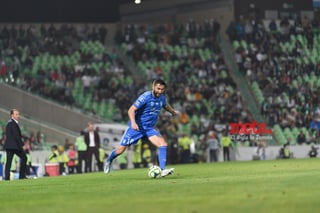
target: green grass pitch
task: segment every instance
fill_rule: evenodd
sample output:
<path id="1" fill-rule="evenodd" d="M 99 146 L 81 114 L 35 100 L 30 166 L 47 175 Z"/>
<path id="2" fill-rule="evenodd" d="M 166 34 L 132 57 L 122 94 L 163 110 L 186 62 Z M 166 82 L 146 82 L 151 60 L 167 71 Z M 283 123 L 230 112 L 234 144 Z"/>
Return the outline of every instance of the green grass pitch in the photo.
<path id="1" fill-rule="evenodd" d="M 288 160 L 236 162 L 202 164 L 174 165 L 176 172 L 171 176 L 165 178 L 153 179 L 148 178 L 146 169 L 116 170 L 107 175 L 101 172 L 88 174 L 53 177 L 47 177 L 36 179 L 8 181 L 0 181 L 0 208 L 2 212 L 30 212 L 34 213 L 41 212 L 49 213 L 86 212 L 92 213 L 101 212 L 139 213 L 156 212 L 162 213 L 167 212 L 190 213 L 241 212 L 245 213 L 260 212 L 272 213 L 277 212 L 320 212 L 320 159 L 294 159 Z"/>

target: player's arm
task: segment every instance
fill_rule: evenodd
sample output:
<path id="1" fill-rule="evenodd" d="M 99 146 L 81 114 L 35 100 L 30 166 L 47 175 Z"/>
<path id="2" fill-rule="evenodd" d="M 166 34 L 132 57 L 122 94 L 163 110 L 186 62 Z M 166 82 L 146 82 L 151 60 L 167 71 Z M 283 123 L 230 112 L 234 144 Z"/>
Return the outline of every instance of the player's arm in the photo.
<path id="1" fill-rule="evenodd" d="M 179 112 L 173 109 L 173 107 L 169 104 L 168 104 L 164 106 L 164 109 L 170 113 L 173 115 L 171 116 L 177 116 L 175 115 L 179 114 Z"/>
<path id="2" fill-rule="evenodd" d="M 128 116 L 131 122 L 131 128 L 137 130 L 139 130 L 139 128 L 136 122 L 135 117 L 135 113 L 137 109 L 133 104 L 129 109 L 128 112 Z"/>

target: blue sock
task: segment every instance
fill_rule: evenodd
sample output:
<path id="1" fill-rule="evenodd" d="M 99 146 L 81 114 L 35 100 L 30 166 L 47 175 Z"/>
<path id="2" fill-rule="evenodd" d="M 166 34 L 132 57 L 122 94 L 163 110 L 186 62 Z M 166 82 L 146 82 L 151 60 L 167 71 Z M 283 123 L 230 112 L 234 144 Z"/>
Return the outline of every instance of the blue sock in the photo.
<path id="1" fill-rule="evenodd" d="M 107 160 L 107 161 L 112 162 L 117 156 L 115 148 L 110 154 Z"/>
<path id="2" fill-rule="evenodd" d="M 166 160 L 167 150 L 167 146 L 163 146 L 159 147 L 158 155 L 159 165 L 162 170 L 165 169 L 166 165 Z"/>

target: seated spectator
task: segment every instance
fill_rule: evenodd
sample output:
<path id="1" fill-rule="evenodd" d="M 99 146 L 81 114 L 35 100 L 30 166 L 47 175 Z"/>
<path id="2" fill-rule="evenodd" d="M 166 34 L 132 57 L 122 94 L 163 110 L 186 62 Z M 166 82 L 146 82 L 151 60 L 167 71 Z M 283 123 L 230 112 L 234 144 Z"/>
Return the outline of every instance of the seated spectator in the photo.
<path id="1" fill-rule="evenodd" d="M 291 155 L 289 147 L 289 145 L 287 142 L 286 145 L 285 143 L 281 149 L 280 147 L 279 154 L 279 158 L 282 159 L 288 159 L 292 156 Z"/>
<path id="2" fill-rule="evenodd" d="M 297 143 L 300 145 L 304 144 L 305 142 L 306 144 L 306 135 L 302 132 L 304 131 L 300 131 L 299 135 L 297 137 Z"/>

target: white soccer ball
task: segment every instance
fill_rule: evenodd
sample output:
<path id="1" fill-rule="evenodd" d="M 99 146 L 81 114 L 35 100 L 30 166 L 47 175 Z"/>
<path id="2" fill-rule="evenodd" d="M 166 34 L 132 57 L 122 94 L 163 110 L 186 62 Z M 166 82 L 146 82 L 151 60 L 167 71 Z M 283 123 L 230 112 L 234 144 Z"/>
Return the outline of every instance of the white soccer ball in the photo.
<path id="1" fill-rule="evenodd" d="M 148 176 L 151 178 L 155 178 L 160 177 L 161 174 L 161 170 L 162 171 L 160 167 L 156 165 L 154 165 L 150 167 L 148 171 Z"/>

